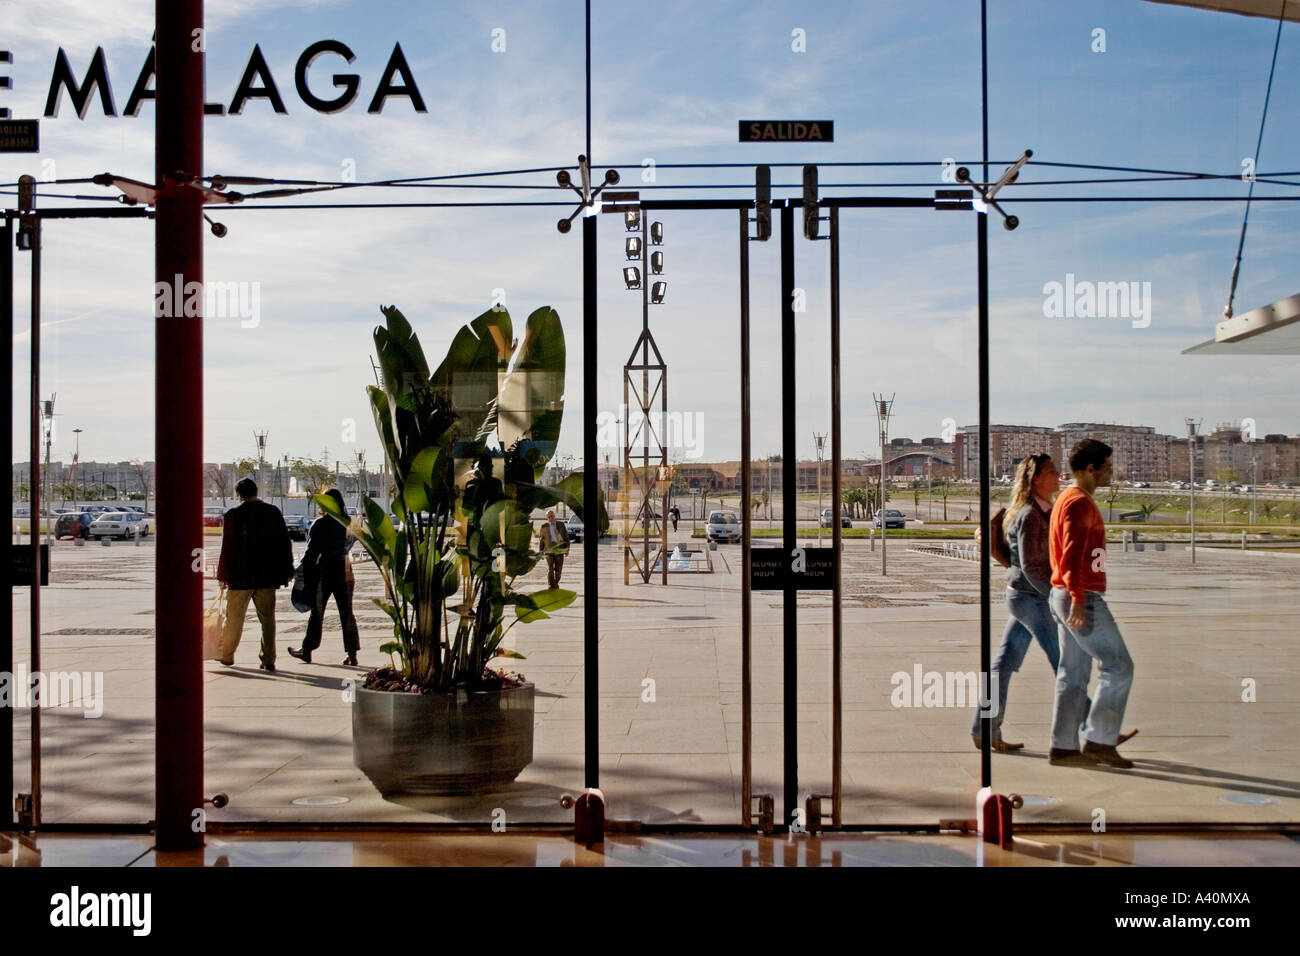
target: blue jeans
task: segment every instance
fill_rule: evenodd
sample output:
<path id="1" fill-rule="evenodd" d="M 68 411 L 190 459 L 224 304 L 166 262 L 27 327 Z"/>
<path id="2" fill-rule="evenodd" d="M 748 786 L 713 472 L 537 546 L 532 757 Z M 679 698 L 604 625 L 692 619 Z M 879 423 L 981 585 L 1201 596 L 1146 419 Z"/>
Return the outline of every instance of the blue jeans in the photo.
<path id="1" fill-rule="evenodd" d="M 1032 641 L 1036 639 L 1046 654 L 1053 673 L 1057 672 L 1059 661 L 1059 643 L 1056 623 L 1044 597 L 1006 587 L 1004 599 L 1010 615 L 1005 626 L 1001 645 L 992 664 L 991 673 L 997 677 L 998 709 L 992 720 L 991 739 L 1000 740 L 1011 674 L 1019 670 Z M 980 716 L 978 707 L 972 721 L 971 732 L 974 736 L 980 733 Z"/>
<path id="2" fill-rule="evenodd" d="M 1086 717 L 1083 730 L 1084 740 L 1101 745 L 1115 745 L 1121 726 L 1133 677 L 1133 662 L 1116 623 L 1101 593 L 1086 592 L 1086 623 L 1077 631 L 1066 625 L 1071 606 L 1070 594 L 1063 589 L 1053 588 L 1050 599 L 1051 609 L 1058 622 L 1061 650 L 1053 715 L 1051 746 L 1056 749 L 1077 750 L 1079 721 Z M 1099 663 L 1098 697 L 1088 706 L 1086 691 L 1094 658 Z"/>

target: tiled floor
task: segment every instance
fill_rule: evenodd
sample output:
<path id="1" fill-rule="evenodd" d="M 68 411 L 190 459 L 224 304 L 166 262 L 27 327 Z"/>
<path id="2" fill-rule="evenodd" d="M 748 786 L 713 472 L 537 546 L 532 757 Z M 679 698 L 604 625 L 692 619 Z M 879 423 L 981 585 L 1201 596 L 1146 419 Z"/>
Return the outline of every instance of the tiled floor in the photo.
<path id="1" fill-rule="evenodd" d="M 1210 551 L 1193 568 L 1178 551 L 1135 554 L 1116 548 L 1110 556 L 1113 606 L 1137 664 L 1126 724 L 1142 733 L 1123 750 L 1139 764 L 1131 772 L 1050 767 L 1045 757 L 1054 686 L 1045 656 L 1034 647 L 1012 683 L 1005 733 L 1026 746 L 1019 754 L 992 757 L 997 791 L 1026 797 L 1017 824 L 1088 826 L 1103 815 L 1108 824 L 1277 824 L 1300 820 L 1300 750 L 1293 733 L 1300 713 L 1300 651 L 1294 641 L 1300 556 Z M 205 794 L 228 793 L 230 804 L 207 814 L 210 824 L 349 825 L 489 822 L 503 810 L 510 826 L 571 821 L 560 800 L 584 785 L 582 599 L 550 619 L 511 631 L 510 640 L 528 659 L 513 663 L 537 685 L 533 761 L 510 787 L 475 798 L 384 798 L 354 765 L 350 709 L 342 682 L 359 671 L 341 666 L 337 619 L 327 619 L 326 649 L 310 666 L 283 657 L 274 676 L 256 670 L 256 623 L 248 621 L 235 668 L 205 663 Z M 741 806 L 740 580 L 734 562 L 718 561 L 716 574 L 672 577 L 668 585 L 623 585 L 620 554 L 602 548 L 599 728 L 600 774 L 611 820 L 726 827 L 739 822 Z M 970 706 L 895 705 L 893 674 L 965 672 L 978 667 L 978 567 L 890 547 L 889 578 L 880 576 L 878 557 L 858 540 L 846 546 L 843 666 L 843 820 L 850 825 L 923 825 L 972 813 L 981 767 L 969 738 Z M 153 542 L 136 547 L 80 548 L 60 542 L 50 588 L 43 591 L 43 664 L 47 669 L 104 671 L 103 715 L 87 720 L 75 709 L 46 710 L 43 719 L 43 821 L 54 824 L 145 823 L 154 813 L 153 639 L 151 635 Z M 797 728 L 799 794 L 831 791 L 830 609 L 825 595 L 806 591 L 799 600 Z M 753 641 L 753 792 L 780 794 L 783 788 L 782 630 L 779 596 L 755 591 Z M 361 615 L 362 664 L 381 664 L 382 618 L 368 610 Z M 15 714 L 17 789 L 26 792 L 28 710 Z M 297 643 L 302 620 L 281 595 L 279 648 Z M 19 657 L 27 646 L 25 592 L 14 592 Z M 359 607 L 379 588 L 373 568 L 357 569 Z M 581 590 L 577 553 L 564 583 Z M 723 546 L 714 558 L 739 558 L 735 546 Z"/>
<path id="2" fill-rule="evenodd" d="M 1018 836 L 1010 847 L 987 845 L 974 836 L 952 834 L 922 835 L 842 833 L 792 837 L 702 833 L 616 834 L 592 849 L 577 845 L 566 835 L 494 833 L 457 834 L 361 833 L 316 834 L 288 832 L 208 836 L 204 850 L 164 854 L 154 850 L 152 836 L 42 834 L 34 837 L 0 833 L 0 866 L 92 867 L 225 866 L 237 867 L 458 866 L 557 866 L 858 867 L 881 866 L 974 867 L 1159 867 L 1300 866 L 1300 841 L 1295 833 L 1218 831 L 1194 833 L 1094 834 L 1035 833 Z"/>

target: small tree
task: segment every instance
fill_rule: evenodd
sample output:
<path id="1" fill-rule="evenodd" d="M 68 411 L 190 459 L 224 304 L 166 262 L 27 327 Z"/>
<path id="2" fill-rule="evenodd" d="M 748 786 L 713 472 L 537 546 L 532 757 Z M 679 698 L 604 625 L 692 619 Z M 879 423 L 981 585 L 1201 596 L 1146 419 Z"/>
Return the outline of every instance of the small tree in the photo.
<path id="1" fill-rule="evenodd" d="M 292 467 L 293 471 L 308 494 L 320 493 L 331 487 L 336 473 L 320 460 L 299 458 L 293 461 Z"/>
<path id="2" fill-rule="evenodd" d="M 145 505 L 145 510 L 148 511 L 148 503 L 150 491 L 150 476 L 148 467 L 138 458 L 131 461 L 130 466 L 132 473 L 140 483 L 143 493 Z"/>
<path id="3" fill-rule="evenodd" d="M 943 507 L 943 520 L 947 522 L 947 502 L 950 490 L 950 482 L 945 478 L 940 478 L 935 480 L 932 486 L 932 491 L 938 491 L 942 497 Z"/>
<path id="4" fill-rule="evenodd" d="M 224 469 L 219 465 L 212 465 L 207 469 L 206 477 L 209 488 L 217 493 L 221 499 L 223 509 L 225 508 L 230 488 L 229 479 Z"/>

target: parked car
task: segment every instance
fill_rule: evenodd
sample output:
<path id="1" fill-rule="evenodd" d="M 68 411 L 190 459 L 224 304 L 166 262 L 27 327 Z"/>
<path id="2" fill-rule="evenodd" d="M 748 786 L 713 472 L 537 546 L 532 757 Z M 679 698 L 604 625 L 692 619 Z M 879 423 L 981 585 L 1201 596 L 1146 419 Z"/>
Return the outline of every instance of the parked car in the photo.
<path id="1" fill-rule="evenodd" d="M 89 535 L 89 528 L 97 515 L 88 511 L 81 512 L 68 512 L 60 515 L 56 523 L 55 532 L 55 540 L 60 540 L 66 536 L 70 539 L 74 540 L 78 538 L 87 539 Z"/>
<path id="2" fill-rule="evenodd" d="M 905 528 L 906 524 L 906 519 L 904 515 L 901 511 L 894 509 L 883 509 L 884 528 Z M 881 527 L 882 515 L 882 511 L 878 510 L 874 519 L 874 523 L 877 528 Z"/>
<path id="3" fill-rule="evenodd" d="M 584 525 L 582 519 L 575 513 L 570 516 L 565 526 L 568 537 L 571 542 L 581 542 L 583 539 Z"/>
<path id="4" fill-rule="evenodd" d="M 148 536 L 149 528 L 143 516 L 136 512 L 107 512 L 96 518 L 89 526 L 88 536 L 97 540 L 107 537 L 117 538 L 122 540 Z"/>
<path id="5" fill-rule="evenodd" d="M 741 539 L 742 527 L 736 512 L 732 511 L 714 511 L 709 514 L 706 526 L 706 533 L 708 540 L 713 541 L 739 543 Z"/>
<path id="6" fill-rule="evenodd" d="M 291 539 L 305 541 L 312 522 L 310 518 L 300 515 L 286 515 L 284 519 L 287 531 Z"/>
<path id="7" fill-rule="evenodd" d="M 204 510 L 203 519 L 203 525 L 206 527 L 222 527 L 224 523 L 224 517 L 225 509 L 220 507 L 209 507 Z"/>
<path id="8" fill-rule="evenodd" d="M 834 510 L 831 508 L 824 508 L 821 513 L 820 526 L 824 528 L 829 528 L 833 526 L 834 518 Z M 852 523 L 849 514 L 841 513 L 840 518 L 841 527 L 846 528 L 852 528 Z"/>

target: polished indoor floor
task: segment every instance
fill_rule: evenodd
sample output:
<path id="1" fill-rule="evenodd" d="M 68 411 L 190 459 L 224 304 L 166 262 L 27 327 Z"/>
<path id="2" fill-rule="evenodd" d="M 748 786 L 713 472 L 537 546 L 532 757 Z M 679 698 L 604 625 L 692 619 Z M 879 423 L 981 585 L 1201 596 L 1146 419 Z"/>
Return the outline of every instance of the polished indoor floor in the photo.
<path id="1" fill-rule="evenodd" d="M 990 846 L 974 835 L 861 833 L 785 836 L 704 833 L 610 834 L 604 844 L 587 849 L 562 833 L 448 833 L 444 834 L 341 832 L 325 834 L 288 831 L 209 835 L 204 849 L 191 852 L 157 852 L 151 835 L 38 834 L 34 835 L 0 834 L 0 866 L 95 867 L 220 866 L 244 867 L 497 866 L 537 867 L 560 866 L 856 867 L 860 866 L 995 867 L 1165 867 L 1300 866 L 1300 832 L 1223 830 L 1191 833 L 1026 833 L 1008 847 Z"/>

